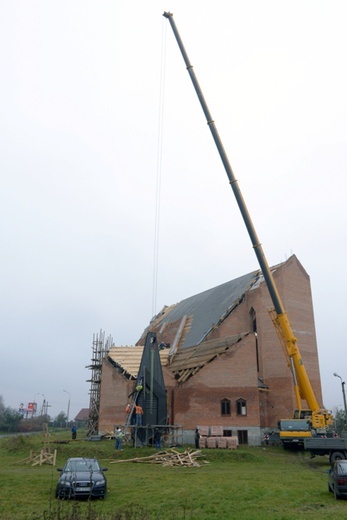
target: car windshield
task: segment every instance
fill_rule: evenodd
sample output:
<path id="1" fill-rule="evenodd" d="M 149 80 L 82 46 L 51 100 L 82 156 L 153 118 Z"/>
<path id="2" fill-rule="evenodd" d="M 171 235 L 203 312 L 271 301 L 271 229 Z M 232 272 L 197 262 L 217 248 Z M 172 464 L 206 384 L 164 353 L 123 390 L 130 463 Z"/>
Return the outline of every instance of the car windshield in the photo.
<path id="1" fill-rule="evenodd" d="M 68 461 L 67 466 L 66 464 L 65 471 L 68 472 L 84 472 L 99 471 L 100 468 L 96 460 L 82 459 L 84 460 L 74 460 Z"/>

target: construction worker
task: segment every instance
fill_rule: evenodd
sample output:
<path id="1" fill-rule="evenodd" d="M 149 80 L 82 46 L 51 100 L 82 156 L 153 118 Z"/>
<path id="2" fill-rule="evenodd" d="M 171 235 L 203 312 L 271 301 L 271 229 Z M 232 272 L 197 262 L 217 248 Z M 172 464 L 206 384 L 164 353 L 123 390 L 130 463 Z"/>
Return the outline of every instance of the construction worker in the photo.
<path id="1" fill-rule="evenodd" d="M 138 394 L 142 391 L 143 387 L 143 376 L 141 376 L 137 382 L 137 384 L 135 388 L 135 389 Z"/>
<path id="2" fill-rule="evenodd" d="M 120 426 L 118 426 L 115 432 L 116 444 L 115 446 L 117 450 L 122 450 L 122 442 L 124 435 L 124 434 Z"/>
<path id="3" fill-rule="evenodd" d="M 153 439 L 155 443 L 155 447 L 158 449 L 161 449 L 161 430 L 160 432 L 159 428 L 155 428 L 154 435 Z"/>
<path id="4" fill-rule="evenodd" d="M 141 426 L 142 425 L 143 411 L 142 407 L 140 405 L 136 404 L 135 403 L 135 407 L 136 423 L 137 426 Z"/>
<path id="5" fill-rule="evenodd" d="M 197 429 L 196 427 L 194 436 L 195 442 L 195 448 L 197 448 L 197 450 L 200 446 L 199 442 L 200 440 L 200 436 L 198 428 Z"/>
<path id="6" fill-rule="evenodd" d="M 73 425 L 71 429 L 72 437 L 73 440 L 75 440 L 77 436 L 77 430 L 76 425 Z"/>

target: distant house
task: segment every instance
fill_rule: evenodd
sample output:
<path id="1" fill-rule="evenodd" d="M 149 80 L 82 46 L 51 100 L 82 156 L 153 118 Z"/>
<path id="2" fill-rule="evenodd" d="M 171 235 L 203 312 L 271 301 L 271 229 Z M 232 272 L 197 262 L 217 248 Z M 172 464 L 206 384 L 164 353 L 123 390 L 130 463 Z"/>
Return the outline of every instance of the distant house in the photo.
<path id="1" fill-rule="evenodd" d="M 75 418 L 74 420 L 77 426 L 78 425 L 80 427 L 85 426 L 87 425 L 89 417 L 89 408 L 82 408 L 78 413 Z"/>
<path id="2" fill-rule="evenodd" d="M 148 331 L 156 332 L 158 341 L 166 389 L 170 424 L 181 425 L 187 439 L 192 439 L 194 430 L 198 426 L 217 426 L 221 428 L 224 436 L 237 436 L 240 444 L 259 445 L 265 431 L 275 429 L 279 419 L 291 417 L 296 406 L 292 376 L 268 310 L 273 306 L 260 270 L 256 270 L 226 283 L 185 299 L 178 303 L 164 308 L 151 322 L 142 335 L 136 346 L 126 347 L 112 347 L 103 362 L 100 390 L 99 431 L 113 431 L 114 426 L 125 422 L 125 410 L 129 395 L 133 390 L 142 354 L 144 341 Z M 299 346 L 310 380 L 318 401 L 322 406 L 322 396 L 310 280 L 308 275 L 294 254 L 285 262 L 273 267 L 272 272 Z"/>

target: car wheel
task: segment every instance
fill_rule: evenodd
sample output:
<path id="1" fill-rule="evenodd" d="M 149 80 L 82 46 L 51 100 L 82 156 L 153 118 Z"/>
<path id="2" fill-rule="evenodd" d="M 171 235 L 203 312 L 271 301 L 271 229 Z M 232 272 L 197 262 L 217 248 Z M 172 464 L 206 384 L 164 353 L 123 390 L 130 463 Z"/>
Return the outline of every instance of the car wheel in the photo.
<path id="1" fill-rule="evenodd" d="M 334 489 L 334 495 L 336 500 L 339 500 L 341 497 L 341 495 L 337 493 L 335 487 Z"/>
<path id="2" fill-rule="evenodd" d="M 341 452 L 335 451 L 337 452 L 332 453 L 331 457 L 330 458 L 330 462 L 333 463 L 338 460 L 344 460 L 345 458 L 344 454 Z"/>
<path id="3" fill-rule="evenodd" d="M 328 486 L 328 491 L 331 493 L 333 493 L 333 491 L 329 483 Z"/>

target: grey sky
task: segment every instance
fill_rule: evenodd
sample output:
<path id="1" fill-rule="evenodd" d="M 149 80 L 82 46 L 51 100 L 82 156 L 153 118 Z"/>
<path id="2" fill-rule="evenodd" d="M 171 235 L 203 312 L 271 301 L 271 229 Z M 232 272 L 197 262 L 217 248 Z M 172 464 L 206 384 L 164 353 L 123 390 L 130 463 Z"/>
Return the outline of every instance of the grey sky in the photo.
<path id="1" fill-rule="evenodd" d="M 63 388 L 71 393 L 71 417 L 89 404 L 89 366 L 93 333 L 103 329 L 119 346 L 136 342 L 152 316 L 153 287 L 154 228 L 162 51 L 166 54 L 162 148 L 160 226 L 157 309 L 259 268 L 207 125 L 167 20 L 162 17 L 163 10 L 172 11 L 231 162 L 270 264 L 275 264 L 295 253 L 311 278 L 325 407 L 342 406 L 341 386 L 333 371 L 346 378 L 344 320 L 346 209 L 347 122 L 346 23 L 347 6 L 344 1 L 220 1 L 215 4 L 174 0 L 170 2 L 66 1 L 57 2 L 4 0 L 0 6 L 0 48 L 1 92 L 0 107 L 1 234 L 2 254 L 1 348 L 3 375 L 0 391 L 7 405 L 16 407 L 35 398 L 40 403 L 45 395 L 53 416 L 66 409 L 68 397 Z"/>

